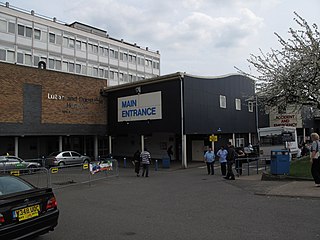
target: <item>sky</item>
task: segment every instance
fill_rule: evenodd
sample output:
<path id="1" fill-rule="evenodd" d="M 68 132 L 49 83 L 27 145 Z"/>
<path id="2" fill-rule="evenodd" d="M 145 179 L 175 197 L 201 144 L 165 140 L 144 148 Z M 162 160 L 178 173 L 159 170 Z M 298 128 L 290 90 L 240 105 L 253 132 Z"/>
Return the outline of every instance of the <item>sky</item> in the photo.
<path id="1" fill-rule="evenodd" d="M 139 46 L 154 51 L 159 51 L 161 56 L 160 71 L 162 75 L 178 72 L 201 76 L 218 76 L 237 73 L 236 67 L 246 72 L 256 75 L 256 71 L 247 61 L 251 54 L 260 55 L 260 49 L 265 53 L 270 52 L 271 48 L 280 50 L 281 46 L 274 33 L 278 33 L 284 39 L 290 39 L 288 32 L 289 28 L 300 29 L 294 20 L 296 12 L 308 22 L 310 26 L 315 22 L 318 26 L 320 22 L 320 0 L 183 0 L 79 0 L 75 1 L 57 0 L 53 1 L 33 0 L 7 0 L 11 5 L 29 11 L 33 10 L 37 13 L 51 18 L 56 17 L 60 22 L 71 23 L 76 21 L 105 30 L 111 37 L 131 43 L 135 43 Z"/>

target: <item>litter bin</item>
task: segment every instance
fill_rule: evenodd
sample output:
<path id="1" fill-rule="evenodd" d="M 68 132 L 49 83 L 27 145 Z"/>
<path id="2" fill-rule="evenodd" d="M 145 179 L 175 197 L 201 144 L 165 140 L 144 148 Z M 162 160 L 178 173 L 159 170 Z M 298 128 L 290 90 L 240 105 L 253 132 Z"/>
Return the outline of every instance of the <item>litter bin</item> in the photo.
<path id="1" fill-rule="evenodd" d="M 288 150 L 274 150 L 272 151 L 271 152 L 271 162 L 270 164 L 271 174 L 278 175 L 287 175 L 289 174 L 290 166 L 290 155 Z"/>
<path id="2" fill-rule="evenodd" d="M 165 157 L 163 157 L 162 160 L 162 168 L 170 168 L 170 159 Z"/>

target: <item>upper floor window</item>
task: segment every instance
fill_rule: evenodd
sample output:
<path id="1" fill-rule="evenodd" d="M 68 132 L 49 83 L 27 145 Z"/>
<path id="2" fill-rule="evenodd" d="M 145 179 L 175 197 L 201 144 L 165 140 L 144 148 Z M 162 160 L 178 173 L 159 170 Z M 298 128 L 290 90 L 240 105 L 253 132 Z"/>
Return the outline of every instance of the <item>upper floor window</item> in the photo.
<path id="1" fill-rule="evenodd" d="M 53 33 L 49 33 L 49 42 L 52 43 L 56 43 L 56 35 Z"/>
<path id="2" fill-rule="evenodd" d="M 220 95 L 220 108 L 226 108 L 226 96 Z"/>
<path id="3" fill-rule="evenodd" d="M 15 23 L 11 22 L 9 22 L 9 24 L 8 28 L 9 26 L 8 31 L 9 33 L 13 33 L 14 35 L 15 31 Z"/>
<path id="4" fill-rule="evenodd" d="M 253 106 L 254 108 L 253 103 L 254 102 L 248 102 L 248 110 L 249 112 L 253 112 Z"/>
<path id="5" fill-rule="evenodd" d="M 41 38 L 41 31 L 37 29 L 34 29 L 34 38 L 38 40 L 42 39 Z"/>
<path id="6" fill-rule="evenodd" d="M 3 32 L 7 32 L 7 22 L 5 20 L 1 20 L 0 18 L 0 31 Z"/>
<path id="7" fill-rule="evenodd" d="M 25 26 L 18 24 L 18 35 L 23 36 L 30 38 L 32 37 L 32 28 L 30 27 Z"/>
<path id="8" fill-rule="evenodd" d="M 241 100 L 239 99 L 235 99 L 235 104 L 236 110 L 241 110 Z"/>

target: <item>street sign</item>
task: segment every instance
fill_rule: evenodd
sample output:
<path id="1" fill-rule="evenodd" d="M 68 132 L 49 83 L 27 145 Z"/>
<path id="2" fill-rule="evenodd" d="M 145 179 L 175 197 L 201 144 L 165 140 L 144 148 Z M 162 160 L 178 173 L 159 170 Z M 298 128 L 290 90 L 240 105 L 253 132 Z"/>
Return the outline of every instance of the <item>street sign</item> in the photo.
<path id="1" fill-rule="evenodd" d="M 218 141 L 218 137 L 214 135 L 210 135 L 212 136 L 209 136 L 209 141 L 214 142 Z"/>

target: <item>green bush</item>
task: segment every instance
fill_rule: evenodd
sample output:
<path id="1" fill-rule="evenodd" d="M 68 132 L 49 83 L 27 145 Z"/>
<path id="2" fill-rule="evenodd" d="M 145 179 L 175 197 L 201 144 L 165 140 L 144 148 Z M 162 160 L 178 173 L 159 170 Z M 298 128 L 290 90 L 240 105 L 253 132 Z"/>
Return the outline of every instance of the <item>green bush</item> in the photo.
<path id="1" fill-rule="evenodd" d="M 292 161 L 290 165 L 290 171 L 289 175 L 293 177 L 297 177 L 312 178 L 311 171 L 311 167 L 310 158 L 308 157 L 303 157 Z"/>

